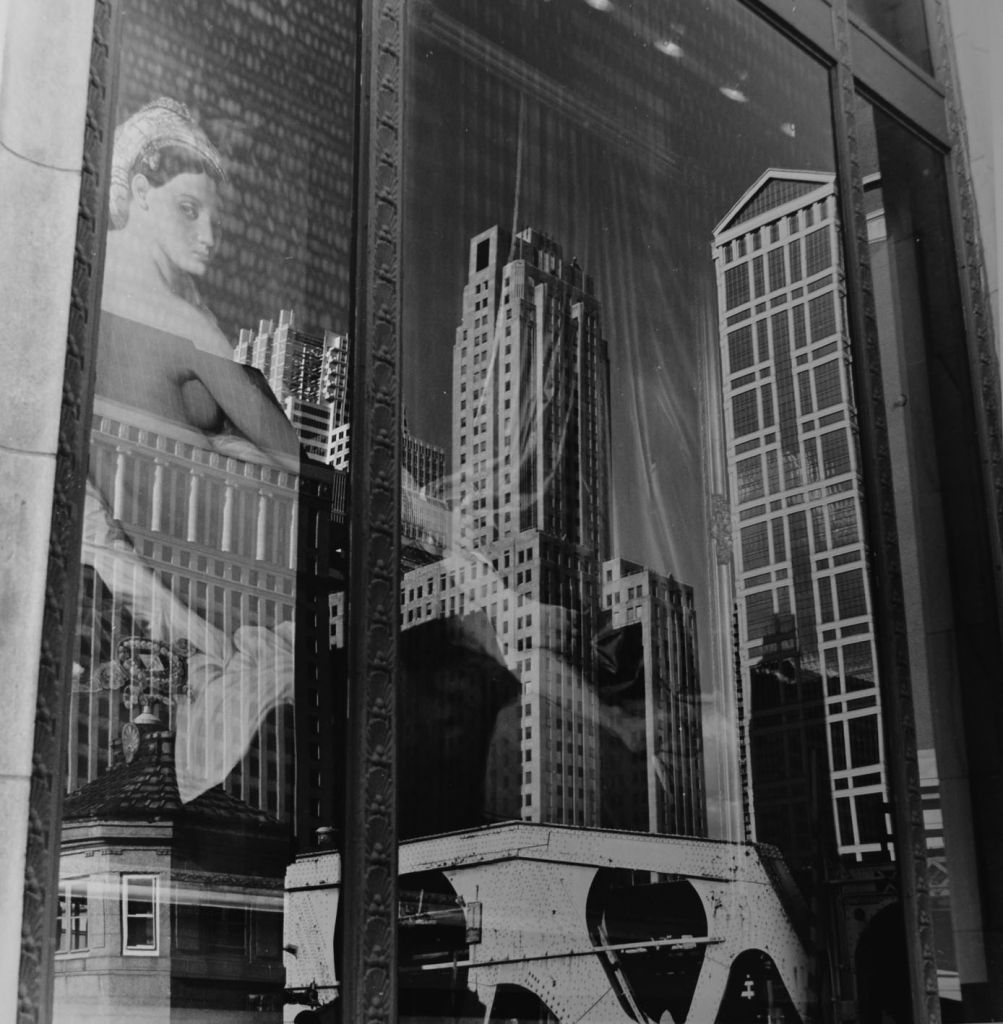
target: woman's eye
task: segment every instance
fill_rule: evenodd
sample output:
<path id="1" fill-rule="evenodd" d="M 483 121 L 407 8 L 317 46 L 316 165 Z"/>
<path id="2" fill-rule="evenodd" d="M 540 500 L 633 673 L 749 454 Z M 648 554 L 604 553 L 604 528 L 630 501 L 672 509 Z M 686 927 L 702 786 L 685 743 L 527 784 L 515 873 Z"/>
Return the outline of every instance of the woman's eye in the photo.
<path id="1" fill-rule="evenodd" d="M 182 202 L 179 205 L 184 216 L 191 220 L 197 220 L 199 212 L 196 205 L 189 202 Z"/>

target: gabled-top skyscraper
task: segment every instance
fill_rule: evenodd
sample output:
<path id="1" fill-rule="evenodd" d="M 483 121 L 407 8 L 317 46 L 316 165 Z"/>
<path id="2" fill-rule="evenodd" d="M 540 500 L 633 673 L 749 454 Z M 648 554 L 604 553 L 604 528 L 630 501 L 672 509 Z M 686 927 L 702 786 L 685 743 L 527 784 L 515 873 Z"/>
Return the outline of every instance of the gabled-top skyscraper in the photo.
<path id="1" fill-rule="evenodd" d="M 734 544 L 739 654 L 748 726 L 744 741 L 751 756 L 750 802 L 756 838 L 779 845 L 795 869 L 814 864 L 822 847 L 851 863 L 889 860 L 890 844 L 880 701 L 850 369 L 850 350 L 842 292 L 842 263 L 834 175 L 770 170 L 754 183 L 716 228 L 713 238 L 719 297 L 721 373 Z"/>

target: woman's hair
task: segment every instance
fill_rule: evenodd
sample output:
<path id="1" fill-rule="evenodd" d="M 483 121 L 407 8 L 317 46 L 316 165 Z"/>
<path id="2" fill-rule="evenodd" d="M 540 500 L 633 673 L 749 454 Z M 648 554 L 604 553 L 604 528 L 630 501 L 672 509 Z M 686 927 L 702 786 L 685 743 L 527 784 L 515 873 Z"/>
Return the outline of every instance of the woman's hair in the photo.
<path id="1" fill-rule="evenodd" d="M 110 216 L 114 228 L 123 228 L 128 220 L 132 181 L 136 174 L 143 173 L 155 187 L 161 186 L 180 173 L 205 173 L 219 184 L 225 179 L 222 157 L 185 105 L 169 98 L 163 97 L 144 106 L 116 129 L 112 164 L 110 198 Z"/>
<path id="2" fill-rule="evenodd" d="M 185 173 L 204 173 L 219 184 L 225 179 L 220 164 L 209 161 L 195 151 L 179 145 L 166 145 L 142 156 L 136 161 L 129 175 L 130 182 L 135 175 L 142 173 L 154 187 L 160 187 L 178 175 Z"/>

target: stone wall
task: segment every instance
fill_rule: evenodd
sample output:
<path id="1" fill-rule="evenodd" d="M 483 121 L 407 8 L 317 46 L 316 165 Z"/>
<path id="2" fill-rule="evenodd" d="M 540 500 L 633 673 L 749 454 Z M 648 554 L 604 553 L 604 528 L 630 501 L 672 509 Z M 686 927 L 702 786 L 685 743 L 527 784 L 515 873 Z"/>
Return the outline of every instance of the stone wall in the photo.
<path id="1" fill-rule="evenodd" d="M 0 660 L 3 669 L 3 713 L 0 717 L 0 818 L 4 823 L 4 838 L 0 846 L 0 1020 L 16 1020 L 29 802 L 46 573 L 81 170 L 93 11 L 93 0 L 10 0 L 0 7 L 0 29 L 4 43 L 0 84 L 0 249 L 0 380 L 5 381 L 0 413 Z"/>

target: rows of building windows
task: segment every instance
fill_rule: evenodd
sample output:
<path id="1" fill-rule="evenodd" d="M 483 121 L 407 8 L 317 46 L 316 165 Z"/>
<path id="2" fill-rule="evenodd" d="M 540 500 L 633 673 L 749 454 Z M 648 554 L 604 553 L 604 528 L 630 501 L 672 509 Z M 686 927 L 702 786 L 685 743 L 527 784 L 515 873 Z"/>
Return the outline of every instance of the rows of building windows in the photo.
<path id="1" fill-rule="evenodd" d="M 792 675 L 806 695 L 818 687 L 808 680 L 826 676 L 819 712 L 826 722 L 827 766 L 833 780 L 833 818 L 841 852 L 852 857 L 883 850 L 887 834 L 882 807 L 885 781 L 880 742 L 880 712 L 873 668 L 865 668 L 861 651 L 873 647 L 872 626 L 860 529 L 860 501 L 840 289 L 841 275 L 833 190 L 824 182 L 799 182 L 793 177 L 760 192 L 801 206 L 772 213 L 765 199 L 750 227 L 731 228 L 732 237 L 716 248 L 721 289 L 722 363 L 738 577 L 740 653 L 745 672 L 763 673 L 767 649 L 788 649 Z M 806 754 L 801 739 L 763 704 L 763 696 L 753 699 L 755 750 L 752 776 L 777 781 L 761 791 L 762 827 L 791 825 L 776 808 L 784 801 L 782 779 Z M 789 620 L 797 631 L 791 640 L 781 640 L 777 629 Z M 858 702 L 849 707 L 842 694 L 852 689 Z M 757 207 L 754 197 L 741 216 Z"/>

